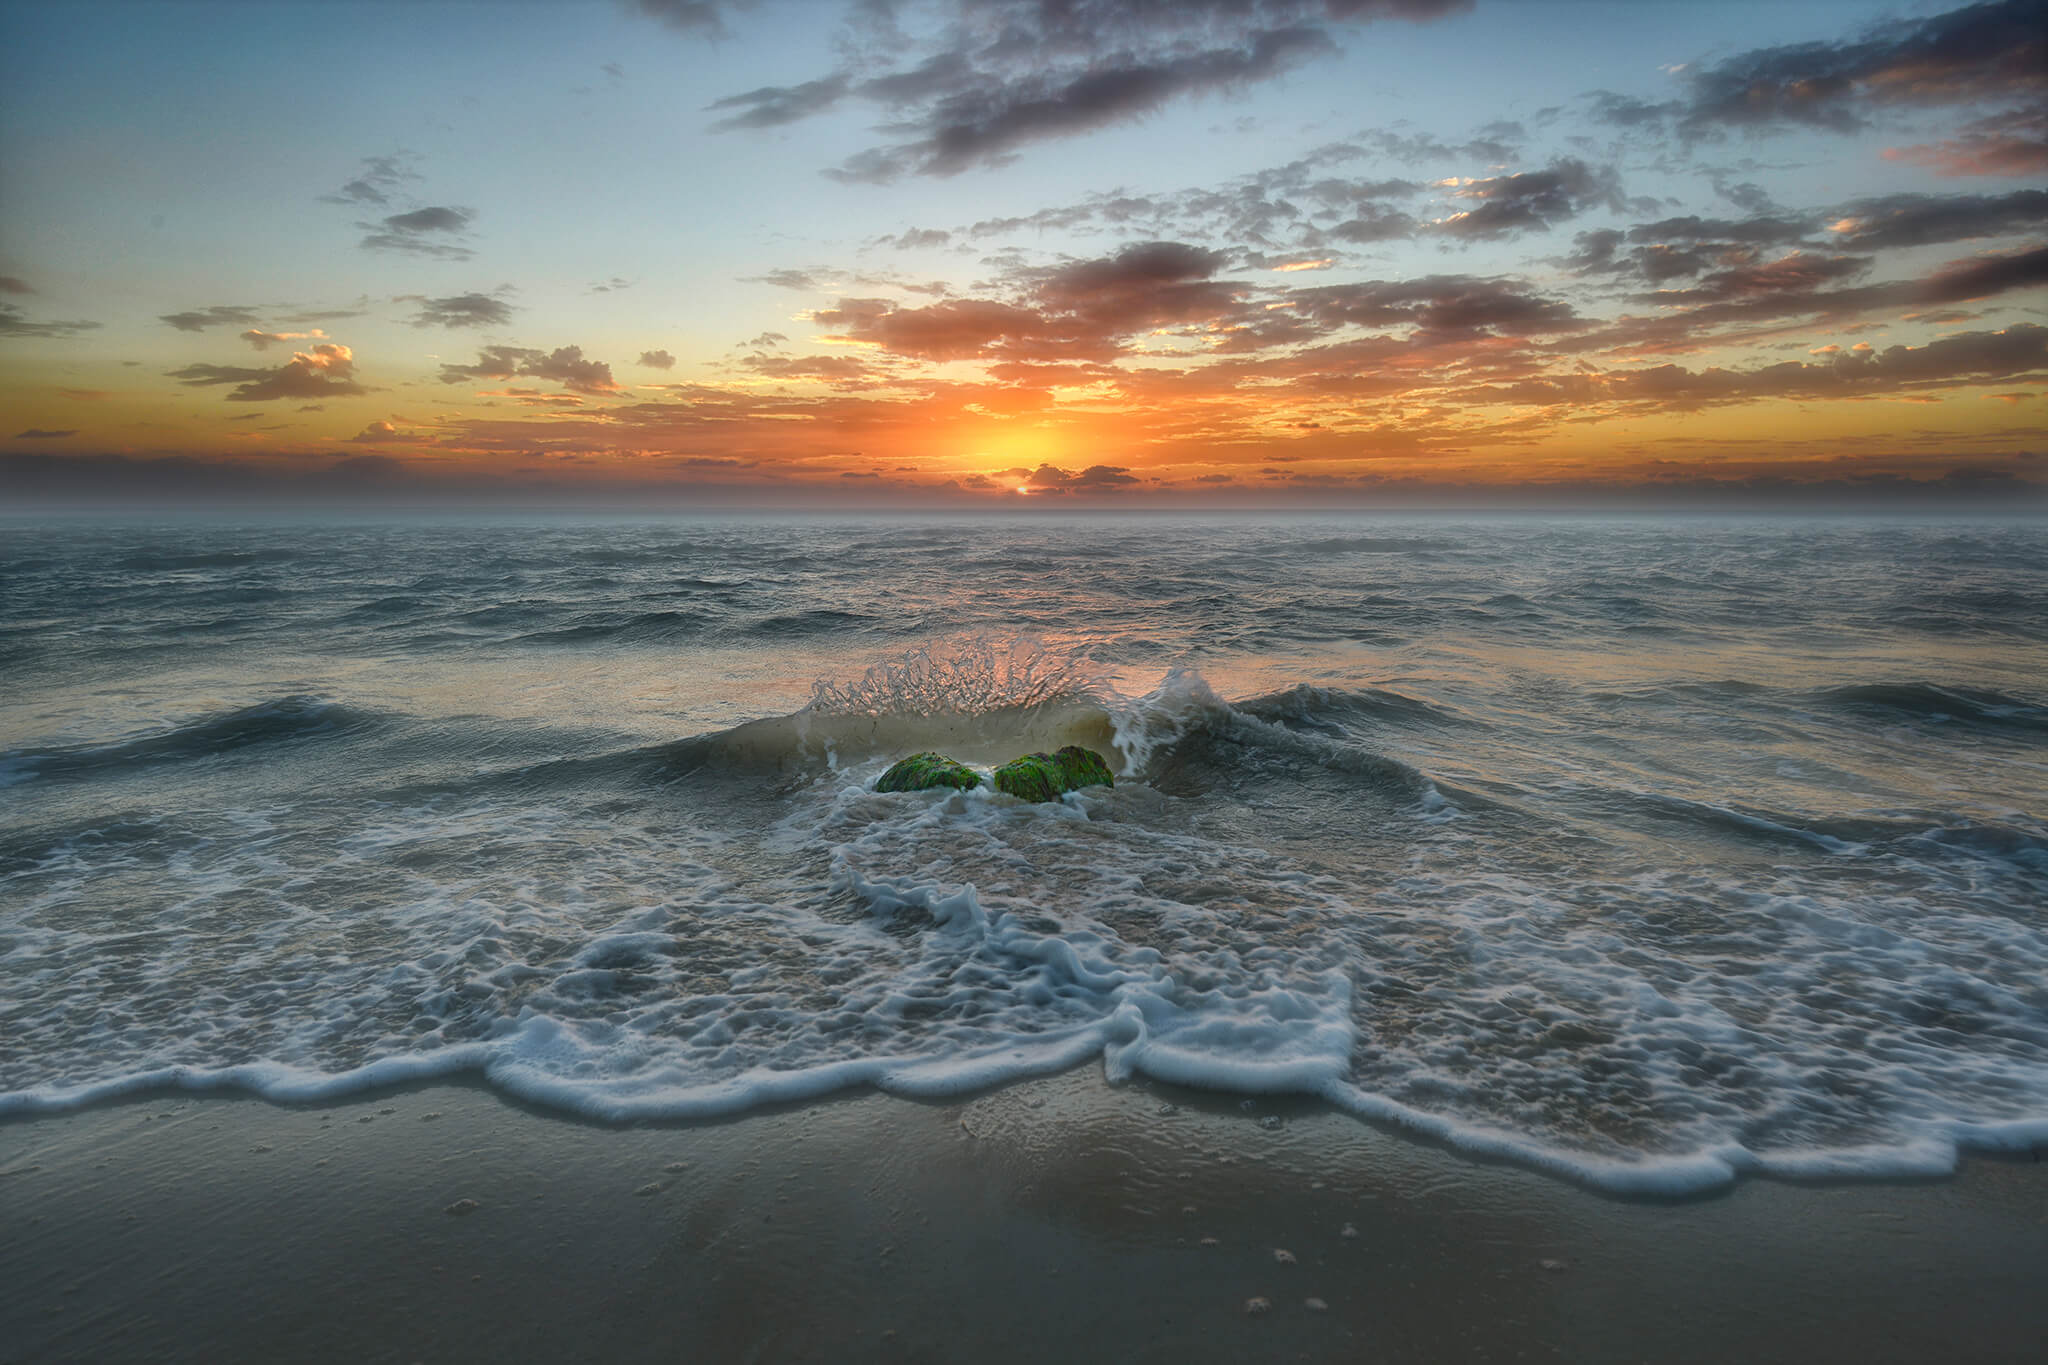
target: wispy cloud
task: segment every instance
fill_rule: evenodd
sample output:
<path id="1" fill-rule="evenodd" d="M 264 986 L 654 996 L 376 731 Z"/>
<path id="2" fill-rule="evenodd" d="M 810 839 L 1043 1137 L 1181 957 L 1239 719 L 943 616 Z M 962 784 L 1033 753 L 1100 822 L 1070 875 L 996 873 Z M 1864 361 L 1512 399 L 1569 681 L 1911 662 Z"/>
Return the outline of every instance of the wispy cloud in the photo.
<path id="1" fill-rule="evenodd" d="M 466 328 L 503 325 L 509 322 L 513 313 L 512 307 L 500 299 L 487 294 L 473 293 L 435 298 L 403 295 L 404 301 L 416 301 L 420 306 L 411 321 L 417 327 Z"/>
<path id="2" fill-rule="evenodd" d="M 476 365 L 443 364 L 439 375 L 443 383 L 456 384 L 485 379 L 507 379 L 515 377 L 532 377 L 556 382 L 575 392 L 594 395 L 608 395 L 621 392 L 608 363 L 584 358 L 580 346 L 564 346 L 550 352 L 537 349 L 506 346 L 483 347 Z"/>
<path id="3" fill-rule="evenodd" d="M 466 232 L 475 215 L 467 209 L 435 205 L 385 217 L 381 221 L 356 224 L 367 234 L 357 243 L 361 249 L 455 260 L 472 259 L 476 252 L 457 239 Z"/>
<path id="4" fill-rule="evenodd" d="M 100 328 L 101 324 L 95 321 L 76 320 L 68 321 L 51 320 L 41 321 L 28 318 L 15 305 L 0 303 L 0 337 L 11 337 L 28 339 L 64 339 Z"/>
<path id="5" fill-rule="evenodd" d="M 1151 114 L 1187 97 L 1260 85 L 1339 49 L 1332 30 L 1384 19 L 1424 21 L 1469 7 L 1469 0 L 1186 0 L 1173 4 L 1131 4 L 1118 0 L 954 0 L 936 7 L 936 26 L 919 36 L 902 30 L 893 5 L 853 6 L 841 46 L 857 56 L 840 69 L 811 79 L 731 94 L 709 104 L 714 132 L 777 128 L 833 110 L 851 99 L 882 107 L 897 140 L 865 149 L 826 173 L 841 180 L 882 183 L 908 175 L 951 176 L 973 168 L 1000 165 L 1034 142 L 1075 136 Z M 643 10 L 700 33 L 724 30 L 717 5 L 642 0 Z"/>

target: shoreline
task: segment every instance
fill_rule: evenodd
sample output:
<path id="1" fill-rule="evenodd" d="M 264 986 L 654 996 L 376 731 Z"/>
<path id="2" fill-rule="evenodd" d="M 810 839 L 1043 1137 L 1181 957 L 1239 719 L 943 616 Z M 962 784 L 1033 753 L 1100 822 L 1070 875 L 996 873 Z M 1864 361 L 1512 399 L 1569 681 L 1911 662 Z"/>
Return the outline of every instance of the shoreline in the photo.
<path id="1" fill-rule="evenodd" d="M 551 1356 L 641 1360 L 1039 1360 L 1062 1352 L 1084 1359 L 2000 1360 L 2048 1336 L 2037 1267 L 2048 1262 L 2048 1166 L 2027 1158 L 1966 1154 L 1954 1176 L 1908 1182 L 1754 1179 L 1693 1199 L 1623 1198 L 1364 1122 L 1308 1099 L 1242 1099 L 1140 1080 L 1114 1088 L 1088 1066 L 940 1102 L 860 1090 L 726 1119 L 613 1125 L 542 1111 L 465 1079 L 416 1082 L 316 1104 L 161 1090 L 65 1112 L 0 1120 L 0 1360 L 478 1360 Z"/>

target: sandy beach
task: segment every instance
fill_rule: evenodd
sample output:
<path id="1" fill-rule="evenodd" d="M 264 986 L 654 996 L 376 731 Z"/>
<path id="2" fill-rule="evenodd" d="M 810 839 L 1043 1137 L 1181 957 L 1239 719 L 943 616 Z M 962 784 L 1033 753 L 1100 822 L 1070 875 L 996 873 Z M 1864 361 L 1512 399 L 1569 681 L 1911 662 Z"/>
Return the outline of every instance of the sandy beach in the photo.
<path id="1" fill-rule="evenodd" d="M 919 1104 L 870 1093 L 718 1123 L 604 1127 L 520 1109 L 477 1085 L 436 1085 L 305 1107 L 177 1091 L 0 1125 L 0 1361 L 45 1361 L 960 1360 L 2015 1360 L 2048 1334 L 2039 1270 L 2048 1260 L 2048 1172 L 2037 1161 L 1974 1159 L 1940 1182 L 1810 1185 L 1751 1180 L 1718 1197 L 1678 1203 L 1618 1201 L 1517 1167 L 1486 1164 L 1309 1105 L 1208 1095 L 1142 1083 L 1113 1089 L 1087 1067 L 948 1104 Z"/>

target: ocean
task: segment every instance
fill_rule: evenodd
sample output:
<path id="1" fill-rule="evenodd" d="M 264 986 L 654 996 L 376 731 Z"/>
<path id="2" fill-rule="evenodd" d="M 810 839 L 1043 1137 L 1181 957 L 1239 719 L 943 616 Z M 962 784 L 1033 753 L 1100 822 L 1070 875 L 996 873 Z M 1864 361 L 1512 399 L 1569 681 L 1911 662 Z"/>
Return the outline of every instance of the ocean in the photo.
<path id="1" fill-rule="evenodd" d="M 1963 1152 L 2048 1144 L 2048 526 L 2038 521 L 1461 517 L 1016 516 L 998 519 L 775 518 L 179 522 L 16 519 L 0 528 L 0 1114 L 43 1113 L 164 1086 L 311 1101 L 428 1077 L 473 1076 L 527 1103 L 601 1121 L 717 1116 L 869 1086 L 905 1096 L 960 1095 L 1075 1066 L 1245 1095 L 1306 1094 L 1368 1121 L 1619 1193 L 1692 1194 L 1748 1175 L 1891 1178 L 1945 1173 Z M 936 749 L 979 768 L 1068 743 L 1101 752 L 1117 780 L 1040 805 L 979 791 L 876 793 L 874 779 L 906 753 Z"/>

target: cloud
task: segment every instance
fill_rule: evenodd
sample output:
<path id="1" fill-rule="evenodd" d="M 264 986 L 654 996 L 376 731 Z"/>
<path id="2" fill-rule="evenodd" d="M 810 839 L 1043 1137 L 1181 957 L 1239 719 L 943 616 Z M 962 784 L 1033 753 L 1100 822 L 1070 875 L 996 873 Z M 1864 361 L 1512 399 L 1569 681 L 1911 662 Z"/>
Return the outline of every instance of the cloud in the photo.
<path id="1" fill-rule="evenodd" d="M 675 356 L 665 350 L 650 350 L 641 353 L 637 363 L 644 367 L 665 370 L 671 370 L 676 364 Z"/>
<path id="2" fill-rule="evenodd" d="M 169 374 L 189 386 L 238 385 L 227 397 L 230 402 L 259 402 L 286 399 L 310 399 L 359 395 L 367 391 L 354 380 L 353 356 L 348 346 L 323 342 L 307 352 L 295 353 L 287 364 L 273 369 L 194 364 Z"/>
<path id="3" fill-rule="evenodd" d="M 1885 148 L 1883 155 L 1886 160 L 1920 165 L 1946 177 L 1983 176 L 2027 176 L 2048 174 L 2048 110 L 2033 108 L 2005 112 L 1966 124 L 1958 137 L 1935 144 Z"/>
<path id="4" fill-rule="evenodd" d="M 392 422 L 379 420 L 371 423 L 355 436 L 347 439 L 353 443 L 375 444 L 403 438 L 403 434 Z"/>
<path id="5" fill-rule="evenodd" d="M 1177 96 L 1265 81 L 1292 69 L 1310 57 L 1335 52 L 1335 44 L 1320 28 L 1300 27 L 1257 33 L 1245 47 L 1214 48 L 1156 61 L 1096 67 L 1048 90 L 1035 81 L 957 90 L 938 103 L 916 128 L 924 135 L 906 143 L 861 154 L 831 174 L 844 180 L 886 182 L 907 172 L 947 177 L 976 166 L 998 165 L 1019 147 L 1031 141 L 1077 135 L 1152 112 Z"/>
<path id="6" fill-rule="evenodd" d="M 1847 206 L 1830 230 L 1841 245 L 1862 250 L 1919 246 L 2014 233 L 2037 232 L 2048 226 L 2048 190 L 2026 189 L 1999 196 L 1900 194 L 1859 201 Z"/>
<path id="7" fill-rule="evenodd" d="M 871 366 L 855 356 L 822 356 L 790 357 L 756 354 L 742 358 L 738 363 L 744 369 L 770 377 L 788 380 L 811 379 L 842 383 L 849 383 L 866 380 L 874 373 Z"/>
<path id="8" fill-rule="evenodd" d="M 248 326 L 259 322 L 258 314 L 246 306 L 215 306 L 207 308 L 159 316 L 159 320 L 180 331 L 199 332 L 214 326 Z"/>
<path id="9" fill-rule="evenodd" d="M 1023 477 L 1026 486 L 1034 493 L 1079 494 L 1108 493 L 1141 481 L 1125 467 L 1096 464 L 1072 473 L 1046 462 L 1033 471 L 1006 471 L 1010 475 Z"/>
<path id="10" fill-rule="evenodd" d="M 805 82 L 762 87 L 713 101 L 714 132 L 777 127 L 833 109 L 852 98 L 879 105 L 890 115 L 882 126 L 902 140 L 858 152 L 827 174 L 847 181 L 884 182 L 909 174 L 945 176 L 1006 161 L 1030 142 L 1072 136 L 1144 116 L 1180 98 L 1268 81 L 1338 47 L 1328 26 L 1395 18 L 1420 22 L 1469 7 L 1469 0 L 1180 0 L 1173 4 L 1099 0 L 949 0 L 928 13 L 935 24 L 923 33 L 906 33 L 896 22 L 905 12 L 879 2 L 853 6 L 841 49 L 860 54 L 841 69 Z M 721 25 L 716 6 L 686 5 L 672 18 L 711 32 Z M 915 64 L 871 76 L 866 71 L 910 57 Z"/>
<path id="11" fill-rule="evenodd" d="M 725 97 L 705 106 L 706 111 L 737 110 L 710 124 L 710 130 L 716 132 L 745 128 L 768 128 L 794 122 L 831 108 L 846 94 L 848 83 L 846 76 L 836 75 L 788 87 L 762 87 L 748 92 Z"/>
<path id="12" fill-rule="evenodd" d="M 361 163 L 362 169 L 337 192 L 319 197 L 322 202 L 345 204 L 365 204 L 384 205 L 405 182 L 419 180 L 419 176 L 409 169 L 410 154 L 399 153 L 394 155 L 365 158 Z"/>
<path id="13" fill-rule="evenodd" d="M 1519 284 L 1504 279 L 1458 275 L 1440 275 L 1411 280 L 1320 286 L 1293 291 L 1285 301 L 1289 309 L 1327 329 L 1342 326 L 1377 328 L 1411 325 L 1428 334 L 1552 334 L 1583 329 L 1592 325 L 1563 300 L 1545 297 Z"/>
<path id="14" fill-rule="evenodd" d="M 1957 302 L 1985 298 L 2011 289 L 2032 287 L 2048 284 L 2048 246 L 2003 254 L 1992 254 L 1950 263 L 1923 282 L 1919 298 L 1925 302 Z"/>
<path id="15" fill-rule="evenodd" d="M 455 260 L 472 259 L 475 253 L 468 247 L 457 242 L 440 239 L 439 234 L 459 234 L 466 231 L 475 215 L 469 210 L 446 206 L 428 206 L 419 209 L 386 217 L 377 222 L 363 222 L 356 225 L 367 233 L 358 244 L 361 249 L 408 254 Z"/>
<path id="16" fill-rule="evenodd" d="M 32 427 L 16 434 L 16 439 L 46 440 L 51 439 L 62 439 L 78 434 L 77 429 L 65 430 L 46 430 Z"/>
<path id="17" fill-rule="evenodd" d="M 18 277 L 0 275 L 0 293 L 4 293 L 20 295 L 33 294 L 34 290 Z"/>
<path id="18" fill-rule="evenodd" d="M 240 334 L 240 339 L 248 342 L 258 352 L 267 350 L 271 345 L 300 340 L 318 340 L 326 338 L 326 333 L 317 328 L 307 332 L 288 332 L 274 333 L 252 328 Z"/>
<path id="19" fill-rule="evenodd" d="M 814 311 L 812 321 L 836 330 L 836 339 L 870 343 L 901 355 L 939 362 L 975 358 L 1019 360 L 1106 359 L 1119 351 L 1125 338 L 1154 328 L 1242 321 L 1245 286 L 1206 278 L 1228 260 L 1226 253 L 1184 243 L 1159 241 L 1133 244 L 1110 256 L 1012 273 L 1015 300 L 953 299 L 918 308 L 905 308 L 880 298 L 842 298 L 833 308 Z"/>
<path id="20" fill-rule="evenodd" d="M 1795 251 L 1773 260 L 1739 264 L 1705 275 L 1694 288 L 1682 291 L 1665 291 L 1648 296 L 1648 301 L 1670 305 L 1806 293 L 1864 272 L 1870 264 L 1870 257 L 1827 256 Z"/>
<path id="21" fill-rule="evenodd" d="M 1672 409 L 1777 398 L 1819 399 L 1895 395 L 2048 373 L 2048 326 L 2017 324 L 1997 332 L 1972 332 L 1938 339 L 1923 346 L 1861 347 L 1832 353 L 1815 362 L 1790 361 L 1744 370 L 1716 368 L 1694 371 L 1672 363 L 1639 370 L 1532 379 L 1507 388 L 1478 390 L 1464 395 L 1465 401 L 1535 404 L 1641 403 Z"/>
<path id="22" fill-rule="evenodd" d="M 767 284 L 800 292 L 817 292 L 827 287 L 814 273 L 795 269 L 776 269 L 759 276 L 741 277 L 742 282 Z"/>
<path id="23" fill-rule="evenodd" d="M 897 353 L 933 361 L 969 359 L 1034 342 L 1056 343 L 1063 339 L 1061 329 L 1030 309 L 988 300 L 952 300 L 921 308 L 898 308 L 884 300 L 846 299 L 834 308 L 815 311 L 812 319 L 824 326 L 841 328 L 842 339 L 870 342 Z"/>
<path id="24" fill-rule="evenodd" d="M 1750 50 L 1694 74 L 1681 129 L 1694 137 L 1730 127 L 1764 130 L 1776 125 L 1801 124 L 1845 132 L 1865 127 L 1875 107 L 1965 104 L 1994 99 L 2039 100 L 2048 96 L 2048 30 L 2040 0 L 1995 0 L 1927 18 L 1887 21 L 1848 42 L 1815 42 Z"/>
<path id="25" fill-rule="evenodd" d="M 420 308 L 411 323 L 417 327 L 438 326 L 451 329 L 505 324 L 510 321 L 513 309 L 499 299 L 478 292 L 439 298 L 419 298 Z"/>
<path id="26" fill-rule="evenodd" d="M 1590 104 L 1590 116 L 1597 122 L 1627 129 L 1655 126 L 1661 127 L 1666 120 L 1683 112 L 1686 106 L 1680 101 L 1652 101 L 1599 89 L 1586 97 Z"/>
<path id="27" fill-rule="evenodd" d="M 15 305 L 0 303 L 0 337 L 55 339 L 72 337 L 82 332 L 99 328 L 102 324 L 92 321 L 36 321 L 27 319 Z"/>
<path id="28" fill-rule="evenodd" d="M 900 234 L 880 238 L 876 245 L 889 246 L 899 250 L 924 249 L 933 249 L 945 246 L 951 240 L 951 233 L 945 230 L 931 229 L 909 229 Z"/>
<path id="29" fill-rule="evenodd" d="M 637 9 L 642 13 L 681 31 L 709 38 L 723 37 L 727 33 L 719 0 L 635 0 Z"/>
<path id="30" fill-rule="evenodd" d="M 550 352 L 529 348 L 494 346 L 483 348 L 475 366 L 442 365 L 440 376 L 442 383 L 457 384 L 484 379 L 537 378 L 553 381 L 579 394 L 606 395 L 622 392 L 607 363 L 584 358 L 579 346 L 564 346 Z"/>
<path id="31" fill-rule="evenodd" d="M 1464 238 L 1499 238 L 1522 232 L 1545 229 L 1601 205 L 1619 213 L 1625 205 L 1617 173 L 1611 168 L 1597 170 L 1576 159 L 1563 159 L 1544 170 L 1462 182 L 1451 194 L 1460 201 L 1477 201 L 1476 207 L 1455 213 L 1430 225 L 1433 231 Z"/>

